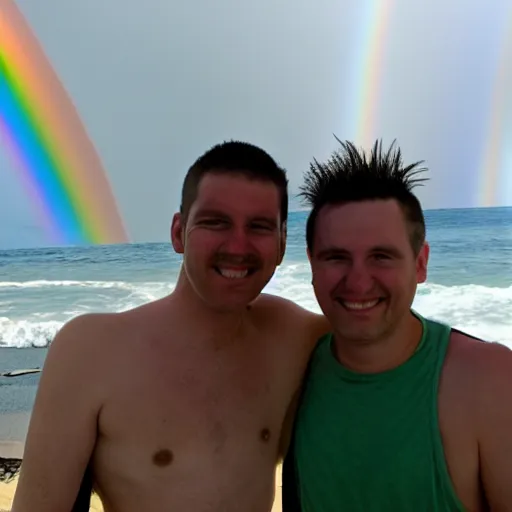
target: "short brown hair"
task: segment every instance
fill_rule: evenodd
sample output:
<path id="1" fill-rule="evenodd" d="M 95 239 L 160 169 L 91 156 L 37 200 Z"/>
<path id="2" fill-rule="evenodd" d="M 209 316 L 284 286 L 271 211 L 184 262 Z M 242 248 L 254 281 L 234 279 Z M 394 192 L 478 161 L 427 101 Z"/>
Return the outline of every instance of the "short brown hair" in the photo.
<path id="1" fill-rule="evenodd" d="M 193 203 L 197 199 L 198 188 L 202 178 L 207 174 L 214 173 L 242 174 L 250 179 L 272 182 L 279 189 L 281 208 L 281 221 L 286 222 L 288 214 L 288 182 L 285 170 L 279 166 L 269 154 L 257 146 L 245 142 L 235 141 L 227 141 L 212 147 L 195 161 L 186 174 L 182 189 L 180 212 L 186 219 Z"/>

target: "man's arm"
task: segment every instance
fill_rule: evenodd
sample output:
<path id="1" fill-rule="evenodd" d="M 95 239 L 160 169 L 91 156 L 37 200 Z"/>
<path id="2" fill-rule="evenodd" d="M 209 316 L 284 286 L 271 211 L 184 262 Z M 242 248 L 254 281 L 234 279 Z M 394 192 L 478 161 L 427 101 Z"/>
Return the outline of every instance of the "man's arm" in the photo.
<path id="1" fill-rule="evenodd" d="M 326 318 L 322 315 L 306 310 L 295 304 L 291 308 L 293 314 L 291 324 L 300 326 L 300 330 L 301 334 L 300 338 L 301 346 L 293 350 L 297 352 L 301 349 L 303 353 L 303 361 L 301 364 L 304 373 L 300 377 L 300 383 L 291 400 L 283 423 L 279 448 L 279 454 L 280 460 L 284 459 L 289 448 L 292 435 L 295 418 L 300 402 L 305 375 L 311 355 L 320 338 L 331 331 L 331 327 Z M 296 345 L 297 340 L 293 338 L 292 343 Z"/>
<path id="2" fill-rule="evenodd" d="M 307 320 L 307 328 L 308 336 L 310 341 L 309 346 L 311 352 L 316 346 L 320 338 L 328 333 L 332 332 L 332 327 L 325 316 L 321 314 L 309 313 Z"/>
<path id="3" fill-rule="evenodd" d="M 297 411 L 302 390 L 302 387 L 296 391 L 287 410 L 285 418 L 283 422 L 279 446 L 278 460 L 282 463 L 283 462 L 290 447 L 290 443 L 292 438 L 293 429 L 295 418 Z"/>
<path id="4" fill-rule="evenodd" d="M 94 373 L 98 373 L 99 354 L 93 350 L 97 344 L 98 330 L 91 327 L 94 322 L 92 315 L 76 318 L 63 327 L 50 346 L 43 369 L 31 417 L 17 489 L 13 503 L 12 512 L 69 512 L 72 508 L 76 498 L 96 440 L 97 418 L 101 403 L 100 392 L 101 387 L 95 382 Z"/>
<path id="5" fill-rule="evenodd" d="M 480 470 L 484 494 L 492 512 L 507 512 L 512 511 L 512 351 L 500 344 L 489 344 L 482 348 L 482 357 L 486 365 L 480 375 L 478 403 Z"/>

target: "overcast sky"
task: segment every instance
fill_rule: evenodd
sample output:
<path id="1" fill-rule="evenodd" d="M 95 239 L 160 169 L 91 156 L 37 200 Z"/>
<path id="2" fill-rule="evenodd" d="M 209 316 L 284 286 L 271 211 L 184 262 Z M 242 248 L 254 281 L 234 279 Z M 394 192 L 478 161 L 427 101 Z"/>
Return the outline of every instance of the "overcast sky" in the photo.
<path id="1" fill-rule="evenodd" d="M 512 205 L 512 99 L 498 96 L 497 90 L 512 90 L 512 63 L 497 80 L 498 64 L 505 60 L 504 35 L 512 10 L 510 0 L 475 2 L 464 0 L 394 0 L 391 12 L 382 59 L 366 59 L 364 49 L 368 43 L 370 7 L 383 3 L 376 0 L 257 0 L 147 0 L 136 2 L 121 0 L 16 0 L 75 104 L 105 166 L 129 233 L 134 241 L 167 240 L 170 218 L 175 210 L 184 174 L 195 158 L 213 144 L 231 138 L 248 140 L 265 148 L 288 170 L 291 190 L 294 194 L 312 157 L 325 158 L 336 146 L 333 133 L 344 139 L 356 137 L 365 104 L 362 88 L 366 86 L 377 103 L 375 131 L 369 134 L 383 138 L 386 144 L 397 138 L 407 160 L 426 159 L 432 181 L 419 192 L 425 208 L 482 206 L 481 186 L 493 106 L 503 114 L 495 145 L 504 155 L 498 168 L 493 170 L 500 184 L 493 205 Z M 45 244 L 24 191 L 0 146 L 0 247 Z M 364 76 L 376 76 L 375 83 L 365 85 Z M 508 133 L 508 171 L 505 151 Z"/>

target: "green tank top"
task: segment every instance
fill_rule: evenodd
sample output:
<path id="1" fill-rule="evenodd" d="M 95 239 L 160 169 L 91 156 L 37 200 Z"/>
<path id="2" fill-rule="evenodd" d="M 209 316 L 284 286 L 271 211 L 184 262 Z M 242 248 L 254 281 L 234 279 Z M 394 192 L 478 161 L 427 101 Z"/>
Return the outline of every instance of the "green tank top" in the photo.
<path id="1" fill-rule="evenodd" d="M 327 335 L 320 340 L 310 362 L 310 368 L 296 422 L 293 447 L 298 494 L 302 512 L 438 512 L 465 511 L 464 507 L 456 495 L 447 469 L 438 421 L 437 395 L 439 379 L 450 336 L 450 327 L 425 319 L 414 313 L 423 323 L 423 337 L 417 349 L 410 359 L 397 368 L 377 374 L 360 374 L 344 368 L 334 357 L 332 351 L 332 335 Z"/>

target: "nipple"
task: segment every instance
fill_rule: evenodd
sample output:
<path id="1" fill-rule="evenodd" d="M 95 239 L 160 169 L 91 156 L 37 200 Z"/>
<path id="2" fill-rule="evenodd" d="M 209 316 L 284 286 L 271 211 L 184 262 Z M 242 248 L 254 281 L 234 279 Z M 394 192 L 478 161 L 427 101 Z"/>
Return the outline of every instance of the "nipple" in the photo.
<path id="1" fill-rule="evenodd" d="M 173 454 L 170 450 L 164 449 L 158 451 L 153 455 L 153 459 L 152 459 L 154 464 L 159 467 L 164 467 L 170 465 L 173 460 Z"/>
<path id="2" fill-rule="evenodd" d="M 267 442 L 270 440 L 271 434 L 269 429 L 267 428 L 265 428 L 261 430 L 260 434 L 260 438 L 263 442 Z"/>

